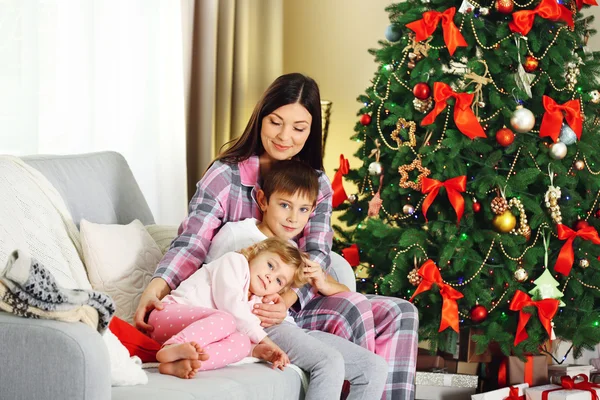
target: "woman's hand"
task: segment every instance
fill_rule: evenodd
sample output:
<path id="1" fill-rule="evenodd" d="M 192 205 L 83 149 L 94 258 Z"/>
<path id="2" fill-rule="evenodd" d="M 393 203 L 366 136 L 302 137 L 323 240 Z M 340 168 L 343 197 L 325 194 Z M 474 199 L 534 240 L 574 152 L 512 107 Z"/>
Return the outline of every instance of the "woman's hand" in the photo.
<path id="1" fill-rule="evenodd" d="M 170 292 L 170 288 L 165 280 L 161 278 L 156 278 L 151 281 L 144 291 L 142 295 L 134 316 L 134 323 L 136 328 L 144 333 L 148 334 L 154 330 L 154 327 L 146 323 L 146 317 L 153 309 L 162 310 L 163 306 L 162 302 L 160 301 L 164 296 Z"/>
<path id="2" fill-rule="evenodd" d="M 287 315 L 287 308 L 283 299 L 279 294 L 271 294 L 263 297 L 262 304 L 255 304 L 253 312 L 261 321 L 261 327 L 268 327 L 279 324 L 284 320 Z"/>
<path id="3" fill-rule="evenodd" d="M 307 265 L 304 269 L 304 276 L 309 280 L 310 284 L 320 292 L 328 292 L 327 288 L 329 287 L 329 283 L 325 272 L 319 264 L 305 257 L 304 261 Z"/>

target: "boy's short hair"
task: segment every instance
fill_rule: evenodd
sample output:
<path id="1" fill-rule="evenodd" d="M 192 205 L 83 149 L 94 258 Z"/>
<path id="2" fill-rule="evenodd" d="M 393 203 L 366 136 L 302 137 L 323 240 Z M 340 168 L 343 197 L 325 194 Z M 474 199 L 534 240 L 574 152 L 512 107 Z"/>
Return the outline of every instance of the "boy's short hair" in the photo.
<path id="1" fill-rule="evenodd" d="M 263 251 L 269 251 L 278 255 L 284 263 L 295 267 L 295 273 L 293 278 L 289 285 L 280 292 L 281 293 L 287 290 L 289 286 L 296 287 L 296 288 L 301 287 L 307 283 L 307 280 L 304 276 L 304 269 L 306 265 L 303 258 L 308 256 L 298 249 L 295 245 L 284 239 L 276 237 L 271 237 L 264 240 L 239 251 L 250 263 L 257 255 Z"/>
<path id="2" fill-rule="evenodd" d="M 283 160 L 273 164 L 268 172 L 263 175 L 263 180 L 262 189 L 268 202 L 273 193 L 278 192 L 290 195 L 298 194 L 303 195 L 312 200 L 312 205 L 315 206 L 319 193 L 319 177 L 317 171 L 308 165 L 300 161 L 294 160 Z"/>

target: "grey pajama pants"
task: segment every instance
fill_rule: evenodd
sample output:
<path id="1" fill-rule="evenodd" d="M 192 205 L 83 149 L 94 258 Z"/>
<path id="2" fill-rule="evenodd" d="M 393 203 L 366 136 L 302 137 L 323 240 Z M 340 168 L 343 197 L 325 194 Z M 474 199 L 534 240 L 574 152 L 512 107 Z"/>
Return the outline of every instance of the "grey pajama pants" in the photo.
<path id="1" fill-rule="evenodd" d="M 319 331 L 308 331 L 287 322 L 266 329 L 268 335 L 289 357 L 291 362 L 307 372 L 310 379 L 308 389 L 305 396 L 305 400 L 339 400 L 344 379 L 348 380 L 351 386 L 348 400 L 375 400 L 381 398 L 388 373 L 388 364 L 382 357 L 347 340 L 331 334 Z"/>

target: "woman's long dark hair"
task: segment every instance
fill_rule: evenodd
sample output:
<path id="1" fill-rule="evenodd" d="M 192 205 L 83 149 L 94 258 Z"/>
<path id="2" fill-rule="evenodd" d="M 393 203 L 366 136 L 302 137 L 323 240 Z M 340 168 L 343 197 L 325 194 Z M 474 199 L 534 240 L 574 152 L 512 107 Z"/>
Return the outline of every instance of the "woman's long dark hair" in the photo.
<path id="1" fill-rule="evenodd" d="M 269 86 L 256 106 L 250 119 L 243 133 L 240 137 L 225 144 L 216 159 L 228 163 L 236 163 L 247 159 L 253 155 L 261 155 L 264 150 L 261 139 L 261 131 L 263 118 L 282 106 L 290 104 L 299 103 L 308 110 L 312 117 L 310 132 L 304 147 L 294 158 L 304 162 L 318 170 L 323 170 L 322 147 L 322 129 L 320 95 L 319 88 L 315 81 L 311 78 L 299 73 L 291 73 L 279 77 Z"/>

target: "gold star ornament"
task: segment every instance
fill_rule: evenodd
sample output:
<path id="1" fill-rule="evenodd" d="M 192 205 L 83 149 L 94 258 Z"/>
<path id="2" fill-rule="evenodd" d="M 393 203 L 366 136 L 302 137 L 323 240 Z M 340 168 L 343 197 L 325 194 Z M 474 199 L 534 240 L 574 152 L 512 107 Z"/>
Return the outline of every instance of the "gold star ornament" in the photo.
<path id="1" fill-rule="evenodd" d="M 400 166 L 398 170 L 400 174 L 400 181 L 399 186 L 403 188 L 411 188 L 420 192 L 421 188 L 421 182 L 423 178 L 429 176 L 431 172 L 429 169 L 422 166 L 420 158 L 416 158 L 411 164 Z M 409 176 L 408 172 L 415 170 L 416 168 L 419 173 L 415 181 L 409 181 Z"/>
<path id="2" fill-rule="evenodd" d="M 415 134 L 416 130 L 416 123 L 413 121 L 408 121 L 403 118 L 399 118 L 396 124 L 396 129 L 392 132 L 391 137 L 393 140 L 397 142 L 398 146 L 403 146 L 416 147 L 416 138 Z M 403 142 L 399 135 L 402 129 L 404 129 L 408 132 L 409 140 Z"/>

